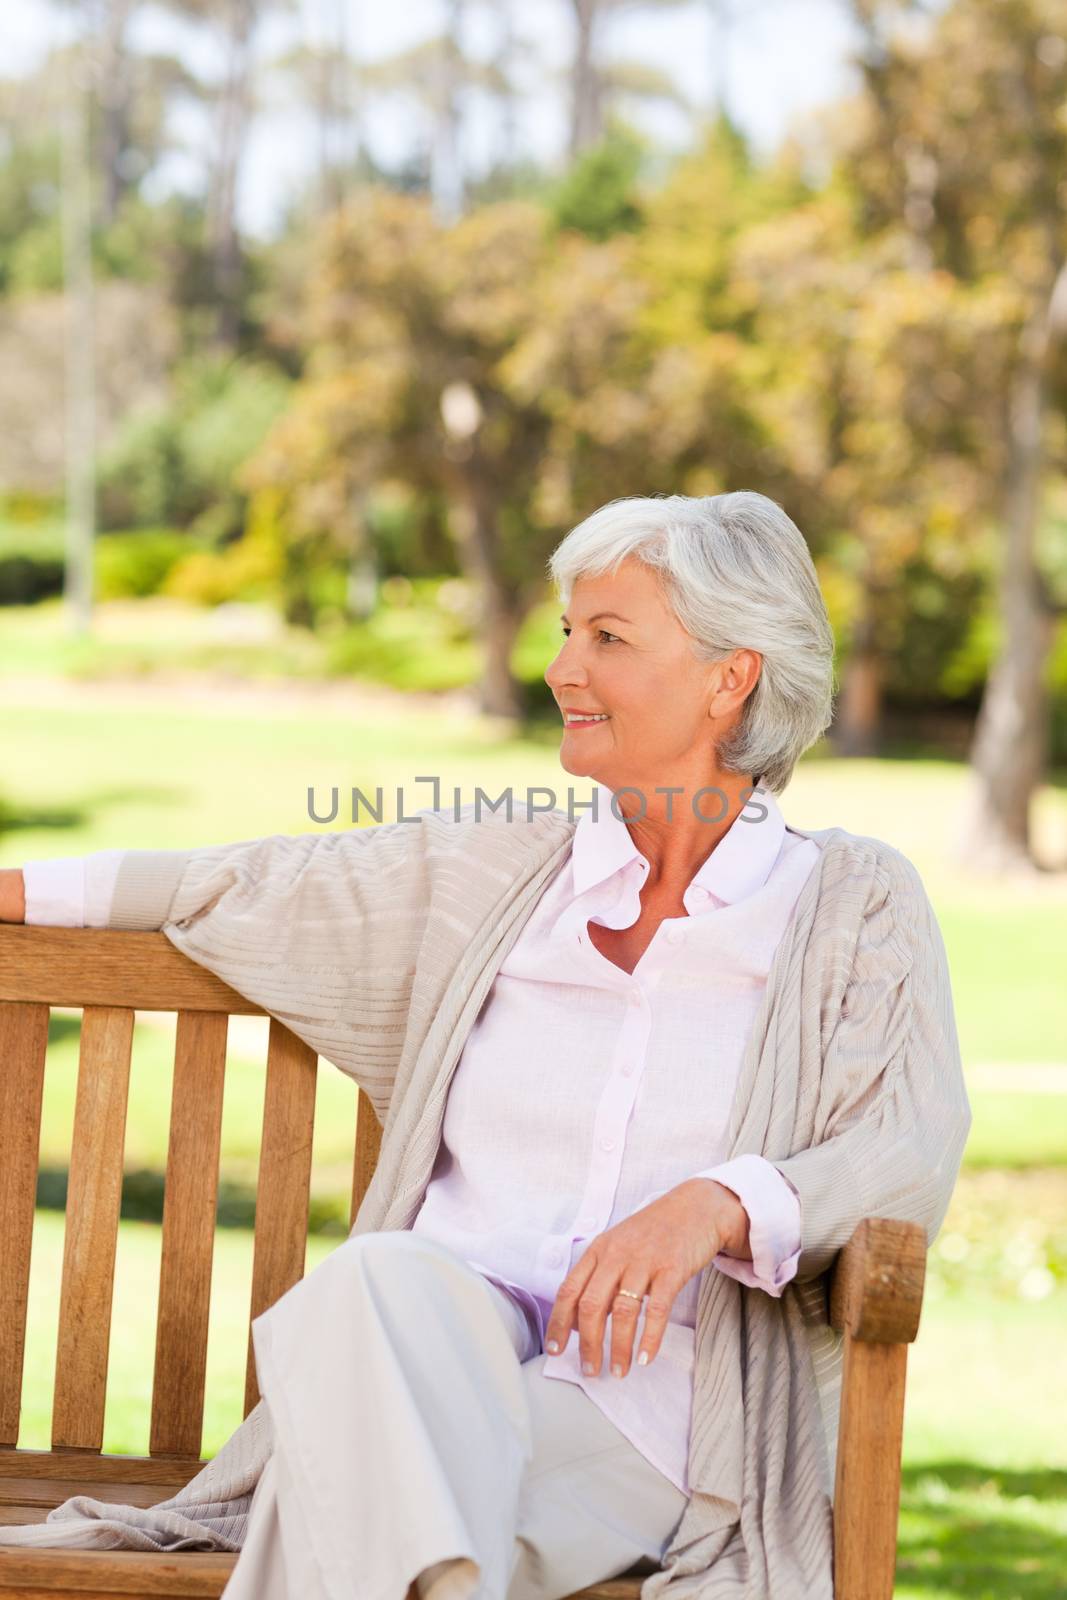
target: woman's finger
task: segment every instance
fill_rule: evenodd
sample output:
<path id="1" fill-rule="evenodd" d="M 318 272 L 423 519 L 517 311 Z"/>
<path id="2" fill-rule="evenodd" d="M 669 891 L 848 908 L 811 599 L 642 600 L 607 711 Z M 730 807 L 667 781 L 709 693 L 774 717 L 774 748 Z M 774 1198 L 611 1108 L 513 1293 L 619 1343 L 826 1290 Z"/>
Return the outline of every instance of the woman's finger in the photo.
<path id="1" fill-rule="evenodd" d="M 545 1350 L 551 1355 L 565 1350 L 572 1328 L 577 1325 L 579 1297 L 596 1267 L 596 1257 L 591 1245 L 560 1283 L 551 1315 L 545 1329 Z"/>
<path id="2" fill-rule="evenodd" d="M 596 1376 L 600 1373 L 607 1316 L 612 1307 L 622 1271 L 620 1266 L 600 1265 L 593 1273 L 578 1298 L 578 1323 L 580 1339 L 579 1344 L 582 1371 L 585 1376 Z"/>
<path id="3" fill-rule="evenodd" d="M 648 1290 L 648 1295 L 645 1305 L 645 1318 L 638 1355 L 638 1365 L 646 1365 L 654 1359 L 659 1350 L 670 1313 L 684 1280 L 673 1267 L 663 1267 L 653 1275 Z"/>
<path id="4" fill-rule="evenodd" d="M 648 1269 L 631 1268 L 623 1273 L 620 1285 L 616 1291 L 612 1307 L 612 1330 L 610 1363 L 612 1376 L 625 1377 L 629 1371 L 633 1353 L 634 1339 L 642 1306 L 642 1299 L 619 1293 L 624 1288 L 642 1297 L 646 1293 L 649 1275 Z"/>

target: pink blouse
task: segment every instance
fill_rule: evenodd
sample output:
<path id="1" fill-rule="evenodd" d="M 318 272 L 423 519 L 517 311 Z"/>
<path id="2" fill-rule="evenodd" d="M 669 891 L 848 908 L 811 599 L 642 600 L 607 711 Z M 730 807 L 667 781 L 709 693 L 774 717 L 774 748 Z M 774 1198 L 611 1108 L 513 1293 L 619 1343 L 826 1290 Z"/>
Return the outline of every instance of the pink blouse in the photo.
<path id="1" fill-rule="evenodd" d="M 449 1089 L 441 1145 L 415 1228 L 435 1237 L 512 1295 L 527 1313 L 531 1355 L 542 1351 L 545 1328 L 561 1281 L 595 1236 L 695 1175 L 715 1179 L 736 1193 L 750 1217 L 751 1263 L 719 1254 L 713 1266 L 753 1288 L 777 1296 L 796 1271 L 801 1241 L 799 1196 L 773 1165 L 754 1153 L 723 1161 L 731 1103 L 746 1043 L 779 939 L 819 851 L 815 842 L 788 832 L 773 795 L 756 794 L 692 879 L 683 899 L 688 916 L 664 920 L 630 976 L 602 955 L 588 938 L 588 920 L 616 929 L 634 924 L 649 865 L 610 806 L 612 792 L 598 785 L 597 811 L 580 814 L 570 855 L 541 898 L 502 966 L 468 1037 Z M 559 1356 L 545 1356 L 544 1377 L 577 1383 L 632 1443 L 684 1493 L 689 1493 L 687 1467 L 698 1274 L 678 1294 L 657 1356 L 643 1369 L 635 1364 L 644 1318 L 639 1315 L 630 1369 L 622 1380 L 610 1374 L 610 1316 L 598 1376 L 582 1375 L 577 1328 Z"/>

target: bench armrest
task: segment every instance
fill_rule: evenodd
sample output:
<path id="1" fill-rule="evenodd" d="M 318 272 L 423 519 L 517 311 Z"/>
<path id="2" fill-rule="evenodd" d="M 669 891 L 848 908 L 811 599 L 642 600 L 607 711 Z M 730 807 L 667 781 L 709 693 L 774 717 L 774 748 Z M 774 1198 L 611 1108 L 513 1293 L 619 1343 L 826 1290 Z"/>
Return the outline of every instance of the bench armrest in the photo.
<path id="1" fill-rule="evenodd" d="M 830 1323 L 837 1331 L 849 1331 L 854 1339 L 873 1343 L 901 1344 L 913 1342 L 917 1334 L 923 1294 L 927 1248 L 925 1229 L 918 1223 L 868 1217 L 859 1224 L 848 1244 L 842 1248 L 832 1269 L 830 1291 Z"/>

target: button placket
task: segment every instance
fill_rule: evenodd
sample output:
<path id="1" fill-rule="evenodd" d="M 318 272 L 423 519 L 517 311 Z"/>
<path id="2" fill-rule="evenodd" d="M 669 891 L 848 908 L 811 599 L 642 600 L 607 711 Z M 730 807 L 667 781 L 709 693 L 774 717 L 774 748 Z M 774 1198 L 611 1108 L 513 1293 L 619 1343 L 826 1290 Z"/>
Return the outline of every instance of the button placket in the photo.
<path id="1" fill-rule="evenodd" d="M 581 1204 L 575 1227 L 586 1233 L 595 1225 L 595 1216 L 610 1216 L 619 1184 L 625 1135 L 639 1086 L 638 1068 L 646 1054 L 651 1018 L 648 1012 L 639 1020 L 632 1002 L 644 1005 L 644 998 L 638 985 L 630 989 L 631 1003 L 625 1013 L 616 1052 L 616 1068 L 610 1075 L 603 1089 L 594 1122 L 594 1145 L 590 1161 L 589 1183 Z"/>

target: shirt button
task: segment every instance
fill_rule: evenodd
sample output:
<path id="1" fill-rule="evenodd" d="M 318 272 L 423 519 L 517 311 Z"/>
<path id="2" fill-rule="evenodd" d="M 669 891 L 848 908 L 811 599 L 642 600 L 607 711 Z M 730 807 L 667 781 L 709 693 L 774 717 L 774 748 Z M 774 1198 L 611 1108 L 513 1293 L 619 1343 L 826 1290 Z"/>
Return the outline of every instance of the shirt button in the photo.
<path id="1" fill-rule="evenodd" d="M 612 1151 L 615 1147 L 616 1142 L 614 1139 L 606 1138 L 601 1141 L 601 1148 L 605 1151 Z"/>
<path id="2" fill-rule="evenodd" d="M 554 1249 L 549 1253 L 548 1258 L 549 1263 L 554 1266 L 561 1264 L 563 1258 L 562 1253 L 559 1249 Z"/>
<path id="3" fill-rule="evenodd" d="M 623 1076 L 627 1077 L 631 1076 L 634 1070 L 634 1064 L 631 1062 L 626 1062 L 621 1068 L 621 1072 Z"/>
<path id="4" fill-rule="evenodd" d="M 667 941 L 673 944 L 678 944 L 684 940 L 684 932 L 680 927 L 672 926 L 667 930 Z"/>
<path id="5" fill-rule="evenodd" d="M 630 1005 L 635 1008 L 640 1006 L 642 1001 L 641 993 L 639 989 L 635 988 L 630 993 Z"/>

